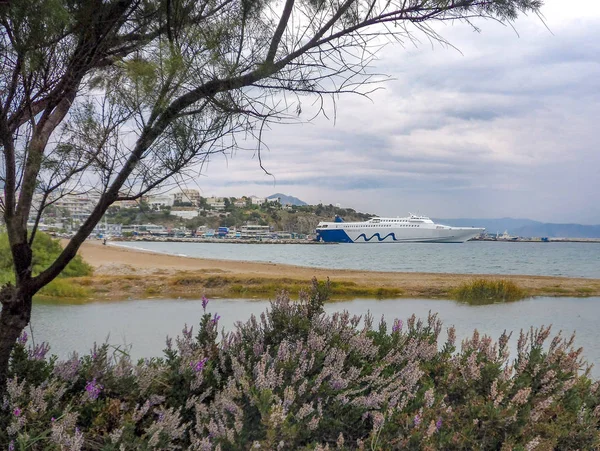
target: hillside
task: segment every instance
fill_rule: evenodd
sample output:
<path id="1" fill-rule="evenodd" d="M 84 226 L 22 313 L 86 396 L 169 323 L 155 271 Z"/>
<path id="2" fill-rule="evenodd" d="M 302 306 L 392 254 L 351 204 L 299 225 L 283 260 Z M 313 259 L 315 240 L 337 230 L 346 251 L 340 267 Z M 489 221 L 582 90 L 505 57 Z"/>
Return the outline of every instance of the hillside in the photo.
<path id="1" fill-rule="evenodd" d="M 244 207 L 236 207 L 233 202 L 228 202 L 224 210 L 218 211 L 209 209 L 200 211 L 198 216 L 192 219 L 183 219 L 170 214 L 170 208 L 164 208 L 160 210 L 153 210 L 143 206 L 141 207 L 120 209 L 112 206 L 107 215 L 108 221 L 112 223 L 120 223 L 124 225 L 152 223 L 172 228 L 179 227 L 185 227 L 193 230 L 204 225 L 209 228 L 226 227 L 240 227 L 246 224 L 268 225 L 272 230 L 304 234 L 312 234 L 319 221 L 332 221 L 337 214 L 348 221 L 360 221 L 368 219 L 374 215 L 361 213 L 351 209 L 339 208 L 332 205 L 318 205 L 284 206 L 276 202 L 269 202 L 262 205 L 248 205 Z"/>
<path id="2" fill-rule="evenodd" d="M 307 203 L 303 201 L 298 198 L 280 193 L 276 193 L 267 197 L 268 200 L 275 200 L 279 199 L 280 203 L 283 205 L 287 205 L 304 206 L 308 205 Z"/>
<path id="3" fill-rule="evenodd" d="M 502 233 L 507 230 L 510 235 L 524 237 L 577 238 L 600 238 L 600 225 L 563 224 L 557 223 L 545 223 L 528 219 L 502 218 L 491 219 L 475 218 L 437 219 L 433 221 L 443 224 L 460 227 L 468 226 L 485 227 L 487 233 L 491 234 Z"/>

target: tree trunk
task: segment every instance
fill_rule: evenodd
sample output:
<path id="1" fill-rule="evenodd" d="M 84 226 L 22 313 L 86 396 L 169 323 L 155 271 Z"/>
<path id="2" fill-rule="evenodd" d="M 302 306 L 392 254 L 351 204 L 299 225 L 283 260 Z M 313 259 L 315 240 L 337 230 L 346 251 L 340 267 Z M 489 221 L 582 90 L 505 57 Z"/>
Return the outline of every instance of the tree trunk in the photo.
<path id="1" fill-rule="evenodd" d="M 0 313 L 0 400 L 6 387 L 10 355 L 15 344 L 24 329 L 29 323 L 31 316 L 32 300 L 32 296 L 24 296 L 20 290 L 11 285 L 7 285 L 0 289 L 0 299 L 2 302 L 2 310 Z"/>

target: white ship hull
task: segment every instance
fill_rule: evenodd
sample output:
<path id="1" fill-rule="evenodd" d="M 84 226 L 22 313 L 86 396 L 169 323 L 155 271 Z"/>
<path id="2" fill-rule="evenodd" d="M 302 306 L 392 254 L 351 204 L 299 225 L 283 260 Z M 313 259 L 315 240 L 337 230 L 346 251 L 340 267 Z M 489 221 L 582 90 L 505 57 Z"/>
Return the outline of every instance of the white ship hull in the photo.
<path id="1" fill-rule="evenodd" d="M 461 243 L 478 236 L 483 232 L 484 228 L 466 227 L 452 227 L 433 223 L 428 217 L 411 215 L 405 218 L 374 218 L 364 222 L 344 222 L 340 220 L 333 222 L 320 222 L 316 229 L 317 240 L 325 242 L 352 243 L 401 243 L 420 242 L 443 243 Z"/>

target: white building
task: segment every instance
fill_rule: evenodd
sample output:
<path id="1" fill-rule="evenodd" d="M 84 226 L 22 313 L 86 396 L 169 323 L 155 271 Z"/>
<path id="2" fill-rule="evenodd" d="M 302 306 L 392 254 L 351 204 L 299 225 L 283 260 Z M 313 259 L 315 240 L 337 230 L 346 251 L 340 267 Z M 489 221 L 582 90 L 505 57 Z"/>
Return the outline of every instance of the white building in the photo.
<path id="1" fill-rule="evenodd" d="M 150 224 L 141 225 L 137 224 L 131 225 L 123 225 L 121 229 L 122 233 L 147 234 L 166 234 L 167 230 L 164 226 L 160 225 Z"/>
<path id="2" fill-rule="evenodd" d="M 189 189 L 183 189 L 178 192 L 173 193 L 173 197 L 174 203 L 190 203 L 196 206 L 199 204 L 201 198 L 199 190 Z"/>
<path id="3" fill-rule="evenodd" d="M 240 227 L 240 233 L 242 238 L 248 238 L 252 239 L 261 238 L 270 236 L 271 232 L 270 233 L 270 228 L 267 224 L 266 226 L 251 224 L 247 224 Z"/>
<path id="4" fill-rule="evenodd" d="M 146 203 L 153 209 L 159 209 L 163 207 L 169 207 L 173 206 L 174 200 L 174 196 L 172 195 L 162 194 L 164 195 L 154 195 L 146 197 Z"/>
<path id="5" fill-rule="evenodd" d="M 97 203 L 100 198 L 86 195 L 67 195 L 53 203 L 54 207 L 68 211 L 69 214 L 74 221 L 78 222 L 82 222 L 86 220 L 92 212 Z"/>
<path id="6" fill-rule="evenodd" d="M 187 220 L 195 218 L 200 215 L 197 209 L 172 209 L 170 212 L 171 215 L 179 217 Z"/>
<path id="7" fill-rule="evenodd" d="M 266 198 L 260 198 L 256 196 L 250 196 L 251 203 L 254 205 L 261 205 L 265 203 L 266 202 Z"/>

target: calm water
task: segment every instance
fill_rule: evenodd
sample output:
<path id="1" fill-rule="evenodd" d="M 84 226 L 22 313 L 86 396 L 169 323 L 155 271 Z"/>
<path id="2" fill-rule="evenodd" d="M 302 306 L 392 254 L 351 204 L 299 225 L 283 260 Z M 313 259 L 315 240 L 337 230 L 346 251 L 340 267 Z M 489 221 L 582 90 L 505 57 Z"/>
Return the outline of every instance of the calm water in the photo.
<path id="1" fill-rule="evenodd" d="M 600 243 L 533 243 L 511 242 L 469 242 L 461 244 L 418 243 L 362 245 L 358 244 L 338 245 L 200 243 L 155 242 L 123 242 L 119 245 L 179 255 L 202 258 L 282 263 L 322 268 L 409 272 L 463 273 L 468 274 L 519 274 L 600 278 Z"/>
<path id="2" fill-rule="evenodd" d="M 131 353 L 134 358 L 159 356 L 164 348 L 165 337 L 178 335 L 185 324 L 196 325 L 202 312 L 201 301 L 191 300 L 141 300 L 112 303 L 95 303 L 83 305 L 67 305 L 35 304 L 33 314 L 33 331 L 36 341 L 49 341 L 52 345 L 52 352 L 64 358 L 73 350 L 86 354 L 95 342 L 101 343 L 107 341 L 113 345 L 132 345 Z M 505 329 L 518 333 L 519 329 L 552 324 L 555 332 L 561 330 L 568 335 L 577 330 L 576 346 L 584 346 L 584 357 L 598 367 L 593 370 L 596 377 L 600 377 L 600 345 L 597 319 L 600 315 L 600 298 L 591 298 L 536 298 L 513 303 L 482 306 L 471 306 L 447 300 L 400 299 L 388 300 L 358 299 L 351 301 L 328 303 L 325 309 L 329 312 L 347 310 L 353 314 L 364 314 L 369 310 L 377 321 L 383 314 L 390 323 L 396 317 L 404 320 L 414 313 L 420 317 L 426 318 L 429 311 L 438 312 L 445 326 L 456 325 L 459 340 L 468 336 L 476 329 L 497 339 Z M 210 302 L 208 310 L 221 316 L 220 325 L 230 331 L 237 321 L 245 321 L 253 314 L 261 314 L 268 306 L 268 302 L 236 299 L 217 299 Z M 511 342 L 515 347 L 517 338 L 515 334 Z"/>

